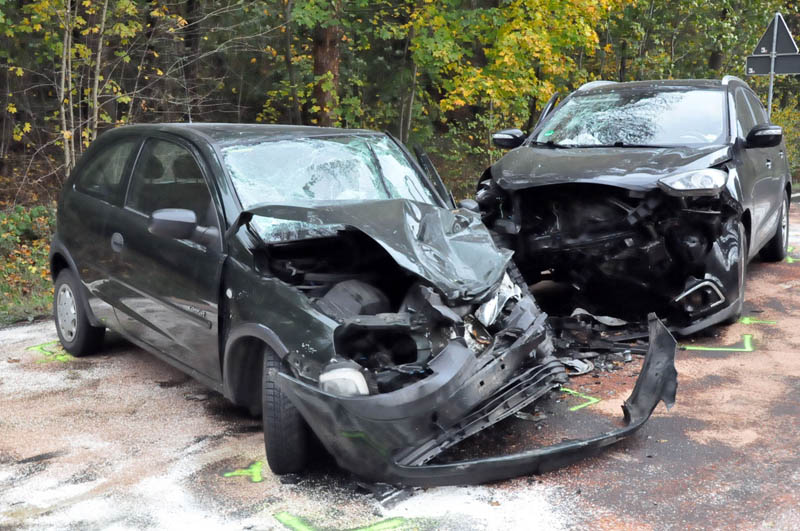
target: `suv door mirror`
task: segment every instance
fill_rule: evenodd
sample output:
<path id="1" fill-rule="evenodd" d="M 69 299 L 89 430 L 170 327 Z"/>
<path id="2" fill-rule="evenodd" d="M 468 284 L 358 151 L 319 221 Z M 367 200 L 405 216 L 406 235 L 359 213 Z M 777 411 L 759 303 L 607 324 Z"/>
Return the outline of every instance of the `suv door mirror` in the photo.
<path id="1" fill-rule="evenodd" d="M 524 141 L 526 137 L 525 133 L 519 129 L 506 129 L 497 132 L 492 135 L 492 141 L 495 146 L 504 149 L 512 149 L 521 145 Z"/>
<path id="2" fill-rule="evenodd" d="M 462 209 L 468 210 L 474 212 L 479 212 L 479 205 L 477 201 L 473 199 L 463 199 L 458 202 L 458 207 Z"/>
<path id="3" fill-rule="evenodd" d="M 780 144 L 782 140 L 782 127 L 770 124 L 761 124 L 753 127 L 747 135 L 745 148 L 765 148 L 774 147 Z"/>
<path id="4" fill-rule="evenodd" d="M 152 234 L 164 237 L 178 239 L 191 239 L 197 227 L 197 218 L 194 211 L 187 209 L 168 208 L 156 210 L 150 216 L 148 227 L 148 231 Z"/>

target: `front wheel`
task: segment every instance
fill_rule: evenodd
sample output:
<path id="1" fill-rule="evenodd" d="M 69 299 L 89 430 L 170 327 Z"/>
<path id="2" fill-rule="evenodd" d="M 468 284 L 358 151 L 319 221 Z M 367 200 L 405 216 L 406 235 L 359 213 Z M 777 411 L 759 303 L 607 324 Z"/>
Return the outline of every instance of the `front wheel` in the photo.
<path id="1" fill-rule="evenodd" d="M 303 417 L 280 388 L 277 382 L 278 373 L 286 371 L 282 361 L 270 348 L 265 347 L 263 357 L 262 401 L 264 437 L 267 462 L 272 472 L 278 475 L 300 472 L 305 468 L 308 460 L 309 436 L 309 428 Z"/>
<path id="2" fill-rule="evenodd" d="M 782 203 L 779 221 L 774 235 L 760 251 L 760 255 L 763 260 L 771 262 L 777 262 L 782 260 L 787 256 L 789 233 L 789 197 L 785 196 Z"/>
<path id="3" fill-rule="evenodd" d="M 749 251 L 748 242 L 746 231 L 743 223 L 739 220 L 738 225 L 739 252 L 738 275 L 738 299 L 735 312 L 724 322 L 727 324 L 732 324 L 738 321 L 741 317 L 743 312 L 746 281 L 746 272 L 747 268 Z"/>
<path id="4" fill-rule="evenodd" d="M 105 332 L 105 327 L 93 327 L 87 317 L 81 291 L 82 287 L 76 275 L 69 269 L 63 269 L 57 276 L 55 284 L 54 307 L 54 319 L 61 344 L 66 351 L 75 356 L 84 356 L 96 352 L 102 345 Z"/>

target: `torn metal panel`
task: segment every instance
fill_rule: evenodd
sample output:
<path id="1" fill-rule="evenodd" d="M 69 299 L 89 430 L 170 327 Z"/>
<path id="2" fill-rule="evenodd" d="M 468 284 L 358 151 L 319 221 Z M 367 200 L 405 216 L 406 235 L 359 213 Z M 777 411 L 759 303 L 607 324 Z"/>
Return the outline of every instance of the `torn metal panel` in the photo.
<path id="1" fill-rule="evenodd" d="M 632 393 L 623 406 L 626 425 L 584 440 L 566 442 L 517 454 L 445 464 L 430 464 L 431 460 L 443 450 L 489 423 L 512 414 L 556 386 L 549 363 L 544 361 L 528 369 L 525 378 L 515 380 L 487 395 L 482 406 L 469 416 L 463 417 L 473 407 L 483 386 L 475 385 L 475 377 L 464 378 L 475 359 L 468 349 L 450 344 L 446 361 L 441 361 L 432 378 L 439 378 L 443 385 L 437 389 L 427 386 L 419 392 L 402 391 L 402 396 L 341 397 L 325 393 L 288 375 L 281 375 L 280 386 L 307 419 L 319 438 L 341 465 L 364 479 L 395 484 L 426 486 L 479 483 L 550 470 L 593 454 L 633 433 L 645 423 L 659 401 L 670 407 L 674 403 L 677 381 L 674 360 L 677 344 L 661 321 L 650 315 L 650 346 L 643 369 Z M 484 382 L 499 370 L 496 364 L 480 375 Z"/>
<path id="2" fill-rule="evenodd" d="M 239 223 L 254 216 L 301 222 L 317 226 L 343 226 L 361 231 L 380 245 L 400 267 L 418 275 L 432 284 L 449 300 L 478 301 L 491 293 L 500 281 L 512 253 L 496 247 L 490 234 L 482 223 L 478 214 L 462 209 L 451 211 L 431 205 L 403 199 L 376 201 L 356 201 L 318 202 L 312 206 L 274 205 L 256 206 L 245 211 Z"/>

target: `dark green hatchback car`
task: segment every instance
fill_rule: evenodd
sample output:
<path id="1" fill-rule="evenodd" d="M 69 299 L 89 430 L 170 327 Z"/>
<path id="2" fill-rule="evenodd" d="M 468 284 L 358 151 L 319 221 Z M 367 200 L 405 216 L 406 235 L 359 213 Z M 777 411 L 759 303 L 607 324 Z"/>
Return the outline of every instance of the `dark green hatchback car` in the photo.
<path id="1" fill-rule="evenodd" d="M 541 398 L 566 380 L 565 368 L 556 355 L 547 321 L 511 263 L 511 251 L 498 249 L 475 211 L 457 207 L 425 155 L 414 158 L 389 135 L 367 131 L 305 127 L 214 124 L 167 124 L 123 127 L 105 133 L 90 147 L 66 183 L 60 199 L 51 259 L 55 288 L 54 317 L 62 344 L 72 355 L 86 355 L 101 347 L 107 327 L 264 418 L 267 460 L 274 473 L 299 472 L 307 462 L 312 432 L 343 467 L 368 480 L 417 485 L 480 482 L 533 472 L 610 444 L 639 428 L 661 399 L 670 405 L 675 395 L 674 341 L 658 319 L 651 318 L 651 349 L 635 390 L 626 406 L 627 425 L 589 439 L 515 455 L 444 464 L 430 463 L 442 451 Z"/>

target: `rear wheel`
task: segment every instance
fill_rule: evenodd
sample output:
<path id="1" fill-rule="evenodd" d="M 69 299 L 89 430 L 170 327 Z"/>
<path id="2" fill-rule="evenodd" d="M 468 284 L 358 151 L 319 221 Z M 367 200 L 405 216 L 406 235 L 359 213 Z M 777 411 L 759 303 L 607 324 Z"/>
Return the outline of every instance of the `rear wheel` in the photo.
<path id="1" fill-rule="evenodd" d="M 299 472 L 304 469 L 308 461 L 309 429 L 303 417 L 280 388 L 277 382 L 277 375 L 286 370 L 280 358 L 269 348 L 265 347 L 263 357 L 262 401 L 264 436 L 267 461 L 272 472 L 279 475 Z"/>
<path id="2" fill-rule="evenodd" d="M 775 262 L 783 260 L 787 255 L 789 232 L 789 197 L 785 196 L 782 203 L 779 222 L 774 235 L 760 251 L 761 258 L 766 261 Z"/>
<path id="3" fill-rule="evenodd" d="M 57 276 L 55 284 L 54 309 L 54 318 L 58 335 L 62 345 L 66 351 L 75 356 L 82 356 L 94 353 L 101 347 L 105 333 L 105 327 L 93 327 L 87 317 L 83 300 L 80 281 L 70 269 L 63 269 Z"/>

